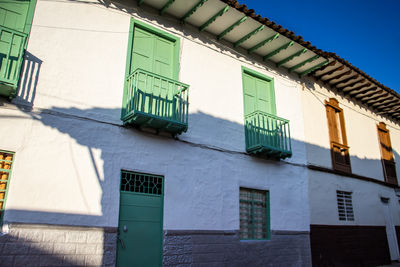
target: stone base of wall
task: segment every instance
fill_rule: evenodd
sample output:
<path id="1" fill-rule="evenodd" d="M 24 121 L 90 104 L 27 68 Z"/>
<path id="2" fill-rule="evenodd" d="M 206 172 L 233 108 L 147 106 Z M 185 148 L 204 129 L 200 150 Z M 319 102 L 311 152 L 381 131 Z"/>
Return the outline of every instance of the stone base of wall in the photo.
<path id="1" fill-rule="evenodd" d="M 0 266 L 5 266 L 9 267 L 14 266 L 115 266 L 116 252 L 116 229 L 85 227 L 42 225 L 20 224 L 11 224 L 7 233 L 0 234 Z"/>
<path id="2" fill-rule="evenodd" d="M 237 231 L 164 231 L 164 245 L 163 266 L 182 266 L 180 267 L 199 266 L 209 267 L 218 266 L 240 267 L 247 266 L 311 266 L 311 257 L 309 233 L 305 232 L 279 231 L 272 231 L 270 240 L 262 241 L 241 241 Z"/>

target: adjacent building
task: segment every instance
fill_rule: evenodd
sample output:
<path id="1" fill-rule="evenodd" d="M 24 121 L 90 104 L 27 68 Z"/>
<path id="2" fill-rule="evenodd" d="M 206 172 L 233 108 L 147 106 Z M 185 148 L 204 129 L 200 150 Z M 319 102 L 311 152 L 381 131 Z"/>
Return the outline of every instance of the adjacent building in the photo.
<path id="1" fill-rule="evenodd" d="M 113 1 L 39 1 L 0 3 L 0 204 L 2 232 L 0 238 L 0 265 L 9 266 L 289 266 L 371 265 L 387 263 L 399 257 L 395 226 L 400 226 L 397 177 L 399 172 L 400 96 L 336 55 L 318 49 L 294 34 L 234 1 L 207 0 Z"/>

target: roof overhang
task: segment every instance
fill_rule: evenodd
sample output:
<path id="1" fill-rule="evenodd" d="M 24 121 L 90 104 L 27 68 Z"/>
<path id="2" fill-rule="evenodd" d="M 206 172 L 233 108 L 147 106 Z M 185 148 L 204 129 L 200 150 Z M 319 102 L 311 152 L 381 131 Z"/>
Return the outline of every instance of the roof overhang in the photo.
<path id="1" fill-rule="evenodd" d="M 253 9 L 248 9 L 245 5 L 241 5 L 235 0 L 138 0 L 138 5 L 146 4 L 158 10 L 160 15 L 167 14 L 175 17 L 183 23 L 188 23 L 196 27 L 201 31 L 205 31 L 214 35 L 218 41 L 222 39 L 231 43 L 233 47 L 245 49 L 250 54 L 255 54 L 259 56 L 265 61 L 270 61 L 278 67 L 283 68 L 302 77 L 306 75 L 312 76 L 333 88 L 339 93 L 358 101 L 372 109 L 378 114 L 400 121 L 400 95 L 394 91 L 378 82 L 345 60 L 333 53 L 326 52 L 315 47 L 301 37 L 273 22 L 256 14 Z"/>
<path id="2" fill-rule="evenodd" d="M 265 61 L 271 61 L 278 67 L 286 68 L 290 72 L 303 76 L 329 63 L 326 57 L 308 45 L 304 45 L 300 43 L 298 38 L 289 38 L 286 33 L 273 28 L 274 24 L 265 19 L 256 19 L 245 10 L 241 10 L 236 1 L 206 0 L 138 0 L 139 5 L 144 4 L 148 5 L 158 10 L 161 15 L 168 14 L 178 18 L 183 23 L 188 23 L 196 27 L 201 31 L 205 31 L 215 35 L 218 40 L 222 39 L 233 44 L 234 48 L 241 48 L 246 50 L 250 54 L 255 54 L 261 57 Z"/>

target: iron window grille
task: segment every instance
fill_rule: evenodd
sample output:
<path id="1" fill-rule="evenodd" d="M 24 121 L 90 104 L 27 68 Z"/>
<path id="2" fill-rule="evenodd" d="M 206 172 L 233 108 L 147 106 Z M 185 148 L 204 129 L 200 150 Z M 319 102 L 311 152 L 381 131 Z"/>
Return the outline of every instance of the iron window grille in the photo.
<path id="1" fill-rule="evenodd" d="M 163 195 L 163 177 L 155 175 L 121 170 L 121 184 L 120 191 L 139 193 L 154 195 Z"/>
<path id="2" fill-rule="evenodd" d="M 346 221 L 354 221 L 354 214 L 352 202 L 352 193 L 350 192 L 341 191 L 337 191 L 337 196 L 338 210 L 339 220 Z"/>
<path id="3" fill-rule="evenodd" d="M 257 240 L 264 240 L 270 238 L 270 231 L 269 208 L 269 193 L 268 191 L 245 188 L 240 187 L 240 238 L 244 240 L 248 239 Z"/>

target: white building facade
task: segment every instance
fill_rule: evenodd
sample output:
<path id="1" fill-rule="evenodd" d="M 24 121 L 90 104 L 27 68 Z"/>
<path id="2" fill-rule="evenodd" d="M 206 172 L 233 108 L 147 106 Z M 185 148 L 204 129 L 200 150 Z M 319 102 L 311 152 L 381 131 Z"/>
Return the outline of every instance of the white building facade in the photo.
<path id="1" fill-rule="evenodd" d="M 398 174 L 399 125 L 395 118 L 358 104 L 307 74 L 333 77 L 334 60 L 298 38 L 279 31 L 234 1 L 147 1 L 128 2 L 64 1 L 52 2 L 39 0 L 25 7 L 25 21 L 19 29 L 6 11 L 1 34 L 10 50 L 0 47 L 10 64 L 2 63 L 3 71 L 0 110 L 1 210 L 0 265 L 9 266 L 33 265 L 50 266 L 310 266 L 312 259 L 328 244 L 311 239 L 322 231 L 356 226 L 365 231 L 375 231 L 377 243 L 383 239 L 378 263 L 399 258 L 395 226 L 400 224 L 399 209 L 394 182 L 385 180 L 376 124 L 383 121 L 389 132 Z M 336 171 L 331 159 L 331 143 L 326 108 L 331 98 L 337 99 L 345 119 L 347 139 L 345 146 L 350 155 L 351 171 Z M 349 192 L 352 199 L 353 221 L 345 209 L 346 220 L 339 219 L 338 199 L 347 197 Z M 9 39 L 14 29 L 26 42 Z M 322 260 L 329 263 L 334 252 L 322 255 Z M 22 68 L 19 76 L 11 77 L 14 69 Z M 3 10 L 18 10 L 15 6 L 3 6 Z M 17 48 L 25 48 L 24 61 Z"/>

